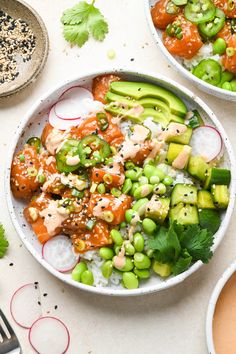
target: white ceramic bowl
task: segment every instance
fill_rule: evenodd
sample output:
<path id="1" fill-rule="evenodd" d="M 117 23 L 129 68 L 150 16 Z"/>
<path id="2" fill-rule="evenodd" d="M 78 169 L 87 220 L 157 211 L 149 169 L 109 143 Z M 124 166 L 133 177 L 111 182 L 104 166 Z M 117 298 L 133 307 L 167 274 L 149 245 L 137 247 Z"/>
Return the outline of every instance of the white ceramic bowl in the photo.
<path id="1" fill-rule="evenodd" d="M 218 281 L 212 293 L 209 303 L 207 312 L 206 325 L 206 335 L 208 350 L 210 354 L 216 354 L 216 353 L 213 340 L 213 317 L 215 312 L 215 308 L 219 297 L 224 287 L 227 282 L 236 271 L 236 261 L 235 260 L 230 266 L 222 275 L 220 279 Z"/>
<path id="2" fill-rule="evenodd" d="M 176 70 L 179 73 L 194 83 L 199 89 L 204 91 L 209 94 L 211 94 L 222 99 L 236 102 L 236 92 L 225 90 L 209 84 L 200 79 L 195 76 L 189 71 L 171 54 L 169 52 L 164 45 L 162 39 L 162 30 L 156 29 L 153 23 L 150 11 L 151 6 L 152 6 L 159 0 L 144 0 L 145 2 L 144 7 L 145 5 L 145 10 L 148 23 L 153 37 L 158 47 L 167 59 Z"/>
<path id="3" fill-rule="evenodd" d="M 72 86 L 77 85 L 82 85 L 90 89 L 93 77 L 105 73 L 101 71 L 89 73 L 82 77 L 78 77 L 67 81 L 59 86 L 55 87 L 38 100 L 28 112 L 18 128 L 11 143 L 10 152 L 6 168 L 5 186 L 8 206 L 13 223 L 20 237 L 27 248 L 36 259 L 40 263 L 50 272 L 58 278 L 67 283 L 74 286 L 91 292 L 100 294 L 125 296 L 130 295 L 140 295 L 162 290 L 168 288 L 181 282 L 191 274 L 201 267 L 202 262 L 198 261 L 185 272 L 175 277 L 162 280 L 158 277 L 151 277 L 147 282 L 142 282 L 140 288 L 133 290 L 117 290 L 110 288 L 97 288 L 79 283 L 72 280 L 70 275 L 61 273 L 52 268 L 42 257 L 41 249 L 42 247 L 37 240 L 30 227 L 25 221 L 22 213 L 25 203 L 20 200 L 14 199 L 11 193 L 10 186 L 10 168 L 13 155 L 17 149 L 21 148 L 28 137 L 40 135 L 47 117 L 47 113 L 52 104 L 56 101 L 63 91 Z M 148 72 L 139 73 L 121 70 L 115 70 L 113 71 L 127 80 L 145 81 L 159 85 L 171 90 L 183 99 L 187 104 L 190 109 L 197 108 L 204 119 L 207 123 L 216 127 L 220 132 L 225 144 L 225 166 L 231 169 L 232 175 L 232 181 L 230 187 L 230 201 L 227 209 L 223 216 L 221 225 L 215 236 L 214 251 L 219 244 L 225 233 L 232 214 L 235 196 L 235 185 L 236 173 L 234 156 L 231 145 L 223 128 L 212 111 L 208 107 L 205 103 L 184 87 L 173 81 L 160 75 Z"/>

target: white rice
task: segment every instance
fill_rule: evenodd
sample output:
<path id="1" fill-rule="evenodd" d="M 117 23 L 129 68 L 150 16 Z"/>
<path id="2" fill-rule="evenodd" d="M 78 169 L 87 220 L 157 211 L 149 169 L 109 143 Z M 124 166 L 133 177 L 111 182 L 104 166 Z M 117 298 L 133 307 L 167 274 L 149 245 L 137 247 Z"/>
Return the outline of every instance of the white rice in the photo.
<path id="1" fill-rule="evenodd" d="M 219 62 L 220 58 L 220 56 L 218 55 L 214 55 L 213 52 L 213 45 L 212 43 L 208 43 L 203 45 L 198 52 L 193 58 L 189 59 L 180 59 L 177 61 L 181 61 L 182 65 L 189 70 L 191 70 L 200 63 L 201 60 L 206 59 L 213 59 Z"/>

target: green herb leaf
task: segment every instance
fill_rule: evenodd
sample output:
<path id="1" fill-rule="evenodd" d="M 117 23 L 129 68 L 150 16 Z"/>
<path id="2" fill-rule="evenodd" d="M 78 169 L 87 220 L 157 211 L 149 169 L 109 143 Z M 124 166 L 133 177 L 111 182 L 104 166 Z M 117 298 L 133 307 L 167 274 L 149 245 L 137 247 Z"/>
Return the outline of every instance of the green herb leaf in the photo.
<path id="1" fill-rule="evenodd" d="M 206 229 L 202 229 L 197 225 L 189 225 L 184 231 L 180 241 L 183 248 L 186 248 L 189 253 L 192 257 L 194 262 L 195 261 L 200 260 L 204 263 L 208 263 L 212 256 L 211 246 L 213 245 L 214 238 L 213 234 Z"/>
<path id="2" fill-rule="evenodd" d="M 181 252 L 181 255 L 174 265 L 173 264 L 172 271 L 173 275 L 177 275 L 187 270 L 189 267 L 192 261 L 192 257 L 189 254 L 187 250 L 185 250 Z"/>
<path id="3" fill-rule="evenodd" d="M 9 244 L 5 237 L 5 231 L 2 224 L 0 224 L 0 258 L 4 258 L 3 257 L 5 254 L 9 245 Z"/>
<path id="4" fill-rule="evenodd" d="M 88 39 L 90 33 L 94 39 L 99 41 L 103 41 L 105 37 L 108 32 L 108 25 L 104 18 L 99 9 L 94 6 L 94 1 L 90 4 L 84 1 L 82 1 L 74 6 L 74 7 L 67 10 L 63 13 L 61 20 L 64 26 L 63 32 L 65 39 L 71 43 L 77 44 L 81 48 Z"/>

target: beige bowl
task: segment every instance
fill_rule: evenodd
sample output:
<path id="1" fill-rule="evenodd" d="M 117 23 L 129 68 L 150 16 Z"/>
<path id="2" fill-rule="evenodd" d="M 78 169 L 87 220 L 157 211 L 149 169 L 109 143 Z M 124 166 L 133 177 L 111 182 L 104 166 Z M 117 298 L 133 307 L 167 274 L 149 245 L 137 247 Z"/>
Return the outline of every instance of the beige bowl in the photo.
<path id="1" fill-rule="evenodd" d="M 22 89 L 35 80 L 42 70 L 45 64 L 48 55 L 49 43 L 47 31 L 45 26 L 41 18 L 36 11 L 23 1 L 11 0 L 0 0 L 0 9 L 7 13 L 15 19 L 20 18 L 26 22 L 32 30 L 36 38 L 36 45 L 35 50 L 30 61 L 23 63 L 19 69 L 19 73 L 18 77 L 14 80 L 0 85 L 0 97 L 8 96 L 17 92 Z"/>

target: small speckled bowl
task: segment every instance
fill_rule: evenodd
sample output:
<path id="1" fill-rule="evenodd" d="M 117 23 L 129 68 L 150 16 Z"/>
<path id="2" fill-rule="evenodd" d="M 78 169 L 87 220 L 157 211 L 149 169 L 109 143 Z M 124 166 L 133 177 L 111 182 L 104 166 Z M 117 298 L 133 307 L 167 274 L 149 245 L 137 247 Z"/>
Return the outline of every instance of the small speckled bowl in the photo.
<path id="1" fill-rule="evenodd" d="M 12 18 L 17 19 L 21 19 L 25 21 L 33 32 L 35 36 L 36 40 L 36 46 L 31 59 L 27 62 L 21 64 L 19 68 L 19 74 L 15 80 L 0 85 L 0 97 L 8 96 L 13 94 L 24 88 L 35 80 L 42 70 L 45 64 L 48 55 L 49 43 L 47 31 L 45 26 L 41 18 L 36 11 L 27 4 L 21 0 L 20 1 L 14 0 L 0 0 L 0 9 L 5 12 L 9 14 Z"/>
<path id="2" fill-rule="evenodd" d="M 231 145 L 223 128 L 214 114 L 203 101 L 190 91 L 179 84 L 167 78 L 152 72 L 137 72 L 121 69 L 119 70 L 114 70 L 95 72 L 90 72 L 81 77 L 76 77 L 61 84 L 55 87 L 38 100 L 28 112 L 15 133 L 13 137 L 7 161 L 5 180 L 5 189 L 9 211 L 15 228 L 21 239 L 27 248 L 40 264 L 46 268 L 52 274 L 63 281 L 75 287 L 99 294 L 109 295 L 124 296 L 141 295 L 166 289 L 180 283 L 202 266 L 202 261 L 195 262 L 187 271 L 174 277 L 170 277 L 164 280 L 156 276 L 152 276 L 148 280 L 141 282 L 140 288 L 131 290 L 123 289 L 114 289 L 110 287 L 95 287 L 86 285 L 73 281 L 70 274 L 64 274 L 57 271 L 42 258 L 42 246 L 37 239 L 30 227 L 25 221 L 23 214 L 23 208 L 27 205 L 24 201 L 15 199 L 12 195 L 10 188 L 10 176 L 11 162 L 16 151 L 20 149 L 28 138 L 32 136 L 40 136 L 44 126 L 48 119 L 48 112 L 50 108 L 58 99 L 63 92 L 70 87 L 78 85 L 91 89 L 92 81 L 96 76 L 108 73 L 118 74 L 123 80 L 132 81 L 149 82 L 163 87 L 171 91 L 184 100 L 190 110 L 197 109 L 205 122 L 210 125 L 214 126 L 219 130 L 225 145 L 224 161 L 223 165 L 231 170 L 232 180 L 230 186 L 230 200 L 228 208 L 222 215 L 222 221 L 219 229 L 215 235 L 215 241 L 212 250 L 214 251 L 222 240 L 230 221 L 234 205 L 235 195 L 236 169 L 235 160 Z"/>
<path id="3" fill-rule="evenodd" d="M 159 0 L 145 0 L 145 9 L 147 21 L 153 37 L 157 46 L 169 62 L 178 73 L 182 75 L 189 80 L 201 90 L 209 94 L 213 95 L 222 99 L 231 101 L 236 102 L 236 92 L 228 91 L 230 90 L 225 90 L 216 86 L 214 86 L 205 82 L 194 75 L 182 65 L 179 59 L 171 54 L 164 45 L 162 39 L 162 30 L 156 29 L 153 23 L 150 11 L 151 7 Z"/>

